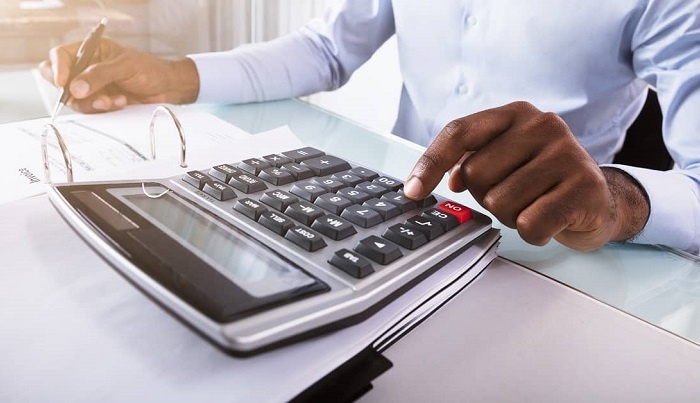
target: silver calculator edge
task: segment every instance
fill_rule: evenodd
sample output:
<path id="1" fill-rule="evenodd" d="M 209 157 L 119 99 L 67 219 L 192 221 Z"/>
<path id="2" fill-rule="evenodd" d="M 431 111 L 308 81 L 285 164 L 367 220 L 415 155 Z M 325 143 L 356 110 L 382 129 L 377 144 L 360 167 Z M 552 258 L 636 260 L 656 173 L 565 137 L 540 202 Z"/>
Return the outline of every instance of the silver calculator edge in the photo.
<path id="1" fill-rule="evenodd" d="M 257 316 L 266 315 L 266 326 L 256 326 L 256 318 L 228 323 L 218 323 L 197 310 L 126 259 L 80 214 L 65 199 L 55 186 L 71 186 L 71 184 L 58 184 L 49 187 L 48 194 L 51 201 L 67 222 L 77 231 L 79 235 L 117 270 L 167 309 L 180 316 L 197 330 L 230 352 L 244 354 L 254 353 L 304 334 L 311 333 L 320 327 L 331 326 L 337 322 L 363 314 L 369 306 L 375 308 L 372 312 L 387 303 L 385 298 L 410 285 L 411 280 L 471 244 L 491 228 L 491 219 L 475 211 L 472 220 L 447 233 L 423 247 L 429 249 L 428 245 L 446 245 L 447 247 L 434 251 L 416 268 L 409 259 L 398 260 L 396 264 L 409 266 L 396 270 L 392 269 L 392 273 L 401 272 L 400 280 L 395 275 L 379 286 L 374 282 L 374 289 L 341 299 L 338 295 L 326 296 L 327 300 L 320 310 L 314 298 L 323 298 L 323 295 L 302 299 L 286 306 L 276 308 Z M 307 305 L 305 314 L 295 319 L 280 321 L 274 326 L 269 325 L 271 319 L 284 317 L 284 310 Z M 185 186 L 172 182 L 170 177 L 154 181 L 171 188 L 175 187 L 186 195 L 193 192 Z M 266 237 L 274 243 L 275 235 L 266 234 L 266 229 L 246 224 L 247 229 L 254 228 L 260 237 Z M 352 294 L 352 285 L 345 294 Z M 81 182 L 80 185 L 90 185 L 90 182 Z M 93 182 L 107 185 L 111 182 Z M 329 283 L 328 277 L 321 280 Z M 125 181 L 114 181 L 115 185 Z M 294 246 L 288 246 L 293 251 Z"/>

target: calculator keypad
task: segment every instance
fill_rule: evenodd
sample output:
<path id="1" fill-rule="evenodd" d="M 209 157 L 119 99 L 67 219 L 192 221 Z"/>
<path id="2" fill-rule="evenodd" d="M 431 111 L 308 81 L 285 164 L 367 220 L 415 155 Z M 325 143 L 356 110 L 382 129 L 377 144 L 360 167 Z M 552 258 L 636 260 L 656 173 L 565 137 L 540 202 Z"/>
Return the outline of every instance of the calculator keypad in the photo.
<path id="1" fill-rule="evenodd" d="M 424 245 L 471 219 L 472 213 L 469 208 L 448 200 L 440 203 L 433 194 L 418 202 L 407 198 L 402 193 L 403 182 L 360 166 L 354 166 L 344 160 L 312 147 L 304 148 L 217 165 L 205 171 L 189 171 L 181 177 L 184 182 L 216 200 L 233 203 L 229 210 L 240 214 L 305 251 L 313 253 L 330 247 L 332 252 L 327 260 L 329 266 L 358 279 L 365 278 L 381 268 L 401 258 L 410 251 L 418 250 Z M 350 239 L 354 246 L 350 249 L 347 242 L 339 241 Z"/>

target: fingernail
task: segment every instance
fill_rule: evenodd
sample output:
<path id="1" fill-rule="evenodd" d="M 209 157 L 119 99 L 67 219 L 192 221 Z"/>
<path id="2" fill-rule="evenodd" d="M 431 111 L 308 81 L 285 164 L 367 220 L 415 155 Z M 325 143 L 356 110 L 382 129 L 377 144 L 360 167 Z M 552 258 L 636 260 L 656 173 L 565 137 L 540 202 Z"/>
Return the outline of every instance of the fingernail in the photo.
<path id="1" fill-rule="evenodd" d="M 414 199 L 419 198 L 423 193 L 423 189 L 424 189 L 423 185 L 421 181 L 418 177 L 413 176 L 409 178 L 409 179 L 404 186 L 404 193 L 406 197 Z"/>
<path id="2" fill-rule="evenodd" d="M 114 98 L 114 105 L 121 108 L 127 105 L 127 101 L 125 97 L 121 96 Z"/>
<path id="3" fill-rule="evenodd" d="M 80 98 L 87 96 L 89 89 L 89 84 L 83 80 L 79 80 L 74 82 L 71 85 L 70 90 L 73 95 L 77 97 L 82 97 Z"/>
<path id="4" fill-rule="evenodd" d="M 107 108 L 107 106 L 104 100 L 98 99 L 99 100 L 95 100 L 92 104 L 92 107 L 96 110 L 106 110 Z"/>

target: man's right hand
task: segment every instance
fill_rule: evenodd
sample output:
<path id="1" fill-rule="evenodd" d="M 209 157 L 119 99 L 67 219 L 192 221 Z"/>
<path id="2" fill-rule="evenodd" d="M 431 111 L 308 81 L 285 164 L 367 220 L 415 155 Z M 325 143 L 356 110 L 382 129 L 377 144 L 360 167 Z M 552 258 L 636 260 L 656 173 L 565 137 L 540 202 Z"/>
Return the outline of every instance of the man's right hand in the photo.
<path id="1" fill-rule="evenodd" d="M 650 205 L 644 188 L 633 178 L 623 171 L 609 167 L 600 168 L 575 137 L 566 123 L 558 115 L 541 111 L 528 102 L 514 102 L 509 104 L 475 113 L 452 121 L 442 130 L 417 162 L 404 187 L 406 197 L 418 200 L 425 198 L 443 178 L 445 172 L 450 172 L 448 184 L 451 190 L 458 192 L 468 190 L 479 204 L 488 210 L 503 224 L 516 230 L 526 242 L 536 245 L 544 245 L 552 238 L 573 249 L 584 251 L 596 249 L 611 241 L 626 241 L 637 235 L 645 226 L 650 213 Z"/>
<path id="2" fill-rule="evenodd" d="M 121 109 L 129 104 L 160 103 L 185 104 L 195 102 L 199 91 L 199 76 L 194 62 L 190 59 L 167 60 L 124 46 L 105 38 L 96 51 L 89 66 L 72 80 L 69 89 L 72 96 L 67 105 L 77 111 L 85 113 L 103 112 Z M 61 89 L 68 81 L 80 42 L 55 47 L 51 49 L 48 59 L 40 63 L 39 69 L 43 77 Z"/>

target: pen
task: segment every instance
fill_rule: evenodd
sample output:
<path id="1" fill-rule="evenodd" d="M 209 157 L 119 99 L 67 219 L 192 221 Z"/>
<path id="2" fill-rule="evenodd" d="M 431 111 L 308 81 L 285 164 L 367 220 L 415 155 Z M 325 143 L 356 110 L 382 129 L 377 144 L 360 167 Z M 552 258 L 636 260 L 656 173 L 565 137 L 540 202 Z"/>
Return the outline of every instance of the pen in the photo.
<path id="1" fill-rule="evenodd" d="M 80 46 L 76 54 L 76 60 L 71 70 L 70 76 L 61 90 L 60 97 L 55 107 L 51 116 L 50 123 L 53 123 L 60 110 L 68 101 L 71 97 L 69 87 L 73 79 L 86 68 L 89 64 L 95 51 L 99 45 L 101 38 L 107 22 L 107 18 L 103 18 L 100 22 L 87 36 Z"/>

